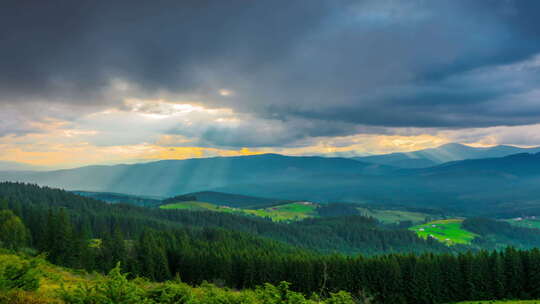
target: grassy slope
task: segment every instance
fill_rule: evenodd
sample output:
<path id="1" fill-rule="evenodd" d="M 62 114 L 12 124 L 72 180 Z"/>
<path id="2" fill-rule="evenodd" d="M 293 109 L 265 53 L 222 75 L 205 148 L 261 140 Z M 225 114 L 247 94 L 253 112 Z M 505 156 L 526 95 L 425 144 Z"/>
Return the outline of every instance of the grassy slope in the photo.
<path id="1" fill-rule="evenodd" d="M 424 213 L 407 211 L 395 210 L 383 210 L 359 207 L 358 209 L 363 215 L 375 218 L 375 219 L 386 224 L 391 223 L 396 223 L 402 221 L 410 221 L 414 223 L 419 223 L 424 222 L 428 218 L 432 216 Z"/>
<path id="2" fill-rule="evenodd" d="M 262 209 L 250 209 L 232 208 L 224 206 L 220 206 L 204 202 L 192 201 L 180 202 L 159 206 L 163 209 L 184 209 L 198 211 L 206 210 L 219 212 L 240 213 L 262 217 L 268 217 L 275 221 L 286 221 L 299 220 L 310 217 L 315 217 L 317 205 L 304 205 L 300 203 L 292 203 L 270 207 Z"/>
<path id="3" fill-rule="evenodd" d="M 308 205 L 304 205 L 300 203 L 291 203 L 289 204 L 280 205 L 263 209 L 251 210 L 246 210 L 247 213 L 263 217 L 269 217 L 273 220 L 278 221 L 282 221 L 299 220 L 311 217 L 316 217 L 317 215 L 316 211 L 317 205 L 313 204 Z"/>
<path id="4" fill-rule="evenodd" d="M 39 287 L 36 291 L 29 293 L 29 299 L 38 299 L 47 303 L 61 303 L 57 298 L 57 294 L 61 287 L 71 288 L 79 284 L 90 282 L 101 276 L 96 274 L 88 274 L 84 272 L 78 272 L 73 270 L 69 270 L 49 263 L 44 260 L 40 260 L 38 268 L 42 276 L 39 281 L 40 281 Z M 0 265 L 18 264 L 26 260 L 26 259 L 16 255 L 5 253 L 0 253 Z"/>
<path id="5" fill-rule="evenodd" d="M 468 244 L 477 236 L 475 234 L 463 229 L 461 226 L 463 219 L 448 219 L 446 220 L 439 220 L 411 227 L 409 229 L 416 232 L 420 237 L 427 238 L 428 236 L 432 236 L 436 238 L 436 239 L 449 245 L 456 244 Z"/>
<path id="6" fill-rule="evenodd" d="M 184 201 L 182 202 L 174 203 L 160 206 L 161 209 L 179 209 L 183 210 L 204 211 L 204 210 L 217 211 L 225 212 L 228 210 L 232 210 L 232 208 L 228 208 L 205 202 L 195 201 Z"/>

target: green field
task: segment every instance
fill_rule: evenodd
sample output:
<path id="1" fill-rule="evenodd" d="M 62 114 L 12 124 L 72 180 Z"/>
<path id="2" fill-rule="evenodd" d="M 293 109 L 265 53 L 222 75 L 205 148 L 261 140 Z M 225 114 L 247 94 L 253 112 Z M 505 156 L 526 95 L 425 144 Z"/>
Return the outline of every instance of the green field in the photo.
<path id="1" fill-rule="evenodd" d="M 296 202 L 298 203 L 292 203 L 270 207 L 262 209 L 250 210 L 244 210 L 244 212 L 255 215 L 263 217 L 268 217 L 275 221 L 288 221 L 301 220 L 306 218 L 315 217 L 317 216 L 316 210 L 319 205 L 313 204 L 306 204 Z"/>
<path id="2" fill-rule="evenodd" d="M 536 218 L 525 218 L 520 220 L 516 219 L 510 219 L 504 220 L 507 222 L 515 226 L 523 227 L 528 228 L 533 228 L 540 229 L 540 219 Z"/>
<path id="3" fill-rule="evenodd" d="M 269 218 L 275 221 L 294 221 L 317 216 L 316 212 L 317 204 L 292 203 L 279 205 L 262 209 L 248 209 L 234 208 L 225 206 L 221 206 L 204 202 L 194 201 L 187 201 L 185 202 L 179 202 L 160 206 L 161 209 L 177 209 L 199 211 L 210 211 L 234 213 L 238 213 L 255 216 Z"/>
<path id="4" fill-rule="evenodd" d="M 385 210 L 366 208 L 360 207 L 356 209 L 358 209 L 362 215 L 372 217 L 383 223 L 388 224 L 393 223 L 397 223 L 401 221 L 410 221 L 414 223 L 420 223 L 424 222 L 427 218 L 432 217 L 428 214 L 408 211 L 394 210 Z"/>
<path id="5" fill-rule="evenodd" d="M 214 211 L 227 212 L 231 212 L 236 208 L 232 208 L 224 206 L 220 206 L 209 203 L 196 201 L 184 201 L 182 202 L 174 203 L 160 206 L 161 209 L 178 209 L 185 210 L 202 211 L 207 210 Z"/>
<path id="6" fill-rule="evenodd" d="M 461 226 L 463 219 L 448 219 L 444 220 L 440 220 L 434 221 L 424 224 L 411 227 L 409 230 L 414 231 L 422 238 L 426 238 L 430 236 L 441 242 L 443 242 L 449 245 L 458 244 L 469 244 L 477 235 L 468 231 L 463 229 Z"/>

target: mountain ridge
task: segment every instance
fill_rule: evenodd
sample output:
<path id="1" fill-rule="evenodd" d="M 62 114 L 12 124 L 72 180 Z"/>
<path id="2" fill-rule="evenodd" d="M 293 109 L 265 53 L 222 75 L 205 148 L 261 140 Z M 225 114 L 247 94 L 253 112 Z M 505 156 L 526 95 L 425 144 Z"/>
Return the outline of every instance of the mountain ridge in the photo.
<path id="1" fill-rule="evenodd" d="M 435 148 L 424 149 L 410 152 L 399 152 L 359 157 L 354 157 L 353 159 L 361 161 L 403 168 L 425 168 L 439 165 L 448 162 L 469 159 L 491 158 L 496 157 L 503 157 L 509 155 L 521 153 L 535 153 L 540 152 L 540 147 L 523 148 L 509 145 L 501 145 L 490 147 L 474 147 L 456 143 L 448 143 Z"/>
<path id="2" fill-rule="evenodd" d="M 79 168 L 40 172 L 0 172 L 0 180 L 29 182 L 72 190 L 78 190 L 100 192 L 113 192 L 140 195 L 172 196 L 185 193 L 209 190 L 232 183 L 257 181 L 264 182 L 269 182 L 281 180 L 296 180 L 316 176 L 338 177 L 362 174 L 377 174 L 394 170 L 390 166 L 376 165 L 345 158 L 335 158 L 296 156 L 287 156 L 275 154 L 261 154 L 263 155 L 224 157 L 198 158 L 183 160 L 162 160 L 153 162 L 129 165 L 125 164 L 109 166 L 88 166 Z"/>

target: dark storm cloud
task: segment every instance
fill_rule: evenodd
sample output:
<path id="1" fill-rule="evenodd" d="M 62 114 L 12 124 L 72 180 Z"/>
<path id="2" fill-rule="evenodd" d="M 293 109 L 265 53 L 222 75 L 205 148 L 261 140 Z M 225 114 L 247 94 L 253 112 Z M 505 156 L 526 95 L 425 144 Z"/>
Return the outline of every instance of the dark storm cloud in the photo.
<path id="1" fill-rule="evenodd" d="M 316 27 L 326 13 L 327 5 L 321 2 L 314 5 L 305 5 L 301 2 L 279 1 L 254 2 L 245 1 L 52 1 L 9 1 L 4 3 L 0 13 L 0 20 L 2 48 L 0 52 L 0 83 L 3 94 L 11 98 L 35 96 L 58 97 L 70 97 L 83 94 L 91 100 L 99 101 L 99 94 L 111 78 L 118 77 L 132 81 L 147 89 L 193 90 L 205 85 L 197 74 L 204 70 L 220 70 L 226 68 L 223 64 L 244 72 L 253 72 L 260 66 L 284 55 L 297 37 Z"/>
<path id="2" fill-rule="evenodd" d="M 539 69 L 533 57 L 540 52 L 540 3 L 536 1 L 421 1 L 327 1 L 317 0 L 279 1 L 67 1 L 4 1 L 0 10 L 0 103 L 59 102 L 81 106 L 121 106 L 122 92 L 111 90 L 111 81 L 119 79 L 135 86 L 136 90 L 129 93 L 147 96 L 164 91 L 170 94 L 196 94 L 207 107 L 230 107 L 239 112 L 283 123 L 274 129 L 257 130 L 246 125 L 245 130 L 212 128 L 203 133 L 202 140 L 227 145 L 284 145 L 307 137 L 349 135 L 359 131 L 359 126 L 464 128 L 540 123 L 540 111 L 534 91 L 540 83 Z M 233 91 L 232 96 L 220 96 L 216 91 L 223 88 Z M 512 105 L 521 105 L 526 111 L 512 110 Z M 310 120 L 309 126 L 298 124 Z"/>

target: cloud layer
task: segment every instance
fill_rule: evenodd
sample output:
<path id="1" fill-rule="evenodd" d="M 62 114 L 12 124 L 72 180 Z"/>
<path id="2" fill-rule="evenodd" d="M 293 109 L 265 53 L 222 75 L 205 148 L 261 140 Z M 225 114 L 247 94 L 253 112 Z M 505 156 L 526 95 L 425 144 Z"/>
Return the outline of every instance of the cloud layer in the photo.
<path id="1" fill-rule="evenodd" d="M 484 135 L 476 141 L 497 138 L 511 144 L 540 144 L 536 139 L 485 134 L 489 129 L 540 124 L 540 21 L 537 16 L 540 6 L 536 1 L 489 0 L 485 1 L 450 0 L 376 1 L 321 0 L 303 1 L 274 0 L 270 1 L 81 1 L 54 0 L 50 1 L 6 1 L 0 10 L 0 108 L 0 136 L 22 136 L 44 132 L 48 125 L 61 122 L 63 129 L 87 131 L 78 135 L 82 140 L 96 146 L 104 146 L 165 143 L 169 145 L 232 149 L 244 147 L 284 149 L 299 149 L 357 135 L 412 136 L 481 129 Z"/>

